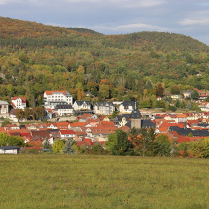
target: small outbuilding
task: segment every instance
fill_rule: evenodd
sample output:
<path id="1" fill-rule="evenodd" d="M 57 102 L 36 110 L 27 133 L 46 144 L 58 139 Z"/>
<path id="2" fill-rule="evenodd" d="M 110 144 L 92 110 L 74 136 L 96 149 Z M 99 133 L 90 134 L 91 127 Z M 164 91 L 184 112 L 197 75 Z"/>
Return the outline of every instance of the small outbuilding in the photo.
<path id="1" fill-rule="evenodd" d="M 0 154 L 18 154 L 20 149 L 20 147 L 16 146 L 2 146 L 4 147 L 0 147 Z"/>

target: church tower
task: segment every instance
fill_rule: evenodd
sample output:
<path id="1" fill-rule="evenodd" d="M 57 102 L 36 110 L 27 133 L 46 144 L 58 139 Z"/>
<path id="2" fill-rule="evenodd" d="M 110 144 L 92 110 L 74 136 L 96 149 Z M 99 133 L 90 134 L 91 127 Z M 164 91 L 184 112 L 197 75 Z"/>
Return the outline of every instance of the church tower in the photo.
<path id="1" fill-rule="evenodd" d="M 141 114 L 137 107 L 136 106 L 135 104 L 135 109 L 132 111 L 131 116 L 131 128 L 135 127 L 137 129 L 141 129 L 141 124 L 142 126 L 141 121 Z"/>

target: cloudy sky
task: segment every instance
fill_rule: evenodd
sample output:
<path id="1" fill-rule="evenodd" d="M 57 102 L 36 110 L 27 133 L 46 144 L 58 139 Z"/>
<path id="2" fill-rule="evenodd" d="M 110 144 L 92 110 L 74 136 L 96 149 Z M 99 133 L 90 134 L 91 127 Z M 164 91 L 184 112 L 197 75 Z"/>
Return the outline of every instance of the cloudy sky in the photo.
<path id="1" fill-rule="evenodd" d="M 170 32 L 182 34 L 189 36 L 209 45 L 209 0 L 0 0 L 0 16 L 13 18 L 23 20 L 27 20 L 50 25 L 66 27 L 82 27 L 92 29 L 105 34 L 124 34 L 143 31 L 155 31 Z"/>

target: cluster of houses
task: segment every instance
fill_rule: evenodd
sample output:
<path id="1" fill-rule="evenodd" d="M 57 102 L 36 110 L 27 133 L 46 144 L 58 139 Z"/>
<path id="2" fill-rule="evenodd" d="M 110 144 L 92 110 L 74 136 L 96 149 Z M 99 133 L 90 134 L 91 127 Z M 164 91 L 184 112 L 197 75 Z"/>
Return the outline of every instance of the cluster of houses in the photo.
<path id="1" fill-rule="evenodd" d="M 98 142 L 103 145 L 108 139 L 108 135 L 115 132 L 118 129 L 128 132 L 131 128 L 135 127 L 138 131 L 143 127 L 149 128 L 154 127 L 157 135 L 167 135 L 169 140 L 172 142 L 174 141 L 178 144 L 184 142 L 196 141 L 199 139 L 209 137 L 209 112 L 177 114 L 157 114 L 147 118 L 141 114 L 137 107 L 137 103 L 132 101 L 114 102 L 97 102 L 93 105 L 88 101 L 75 101 L 73 104 L 73 97 L 66 91 L 44 91 L 44 106 L 49 118 L 54 114 L 58 116 L 63 116 L 72 115 L 78 110 L 81 116 L 77 118 L 77 122 L 35 123 L 34 124 L 22 125 L 9 124 L 4 127 L 0 127 L 0 132 L 4 132 L 11 136 L 19 136 L 23 138 L 24 142 L 31 146 L 28 148 L 33 148 L 42 149 L 40 148 L 47 139 L 52 145 L 56 139 L 61 139 L 66 140 L 71 139 L 75 140 L 78 146 L 93 146 L 94 143 Z M 23 97 L 12 97 L 11 102 L 14 109 L 24 109 L 26 106 L 26 99 Z M 6 117 L 9 117 L 9 103 L 0 100 L 0 114 Z M 116 109 L 121 112 L 113 119 L 108 118 Z M 4 152 L 10 146 L 6 146 Z M 0 147 L 0 153 L 3 151 Z"/>
<path id="2" fill-rule="evenodd" d="M 162 134 L 168 136 L 168 138 L 171 142 L 175 141 L 176 145 L 182 142 L 198 141 L 196 140 L 209 137 L 209 112 L 199 113 L 171 114 L 154 115 L 149 119 L 144 119 L 139 110 L 136 107 L 131 113 L 118 115 L 116 118 L 112 119 L 106 116 L 102 116 L 99 118 L 95 115 L 85 113 L 81 116 L 77 118 L 79 122 L 63 122 L 21 125 L 10 124 L 0 128 L 0 132 L 4 132 L 11 136 L 19 136 L 23 138 L 24 142 L 31 146 L 28 148 L 36 148 L 41 149 L 45 140 L 48 140 L 52 145 L 56 139 L 61 139 L 66 140 L 71 139 L 75 140 L 78 146 L 93 146 L 93 144 L 97 142 L 103 145 L 108 139 L 108 135 L 115 132 L 118 129 L 128 132 L 131 128 L 135 127 L 138 131 L 143 127 L 149 128 L 154 126 L 157 136 Z"/>
<path id="3" fill-rule="evenodd" d="M 44 106 L 46 113 L 46 118 L 48 119 L 52 119 L 53 115 L 56 116 L 68 116 L 73 115 L 76 113 L 80 114 L 84 113 L 88 113 L 92 114 L 93 113 L 97 115 L 111 115 L 114 111 L 118 110 L 120 113 L 125 114 L 130 114 L 134 109 L 136 105 L 135 102 L 131 101 L 117 102 L 97 102 L 92 105 L 90 101 L 75 101 L 73 104 L 73 98 L 71 94 L 69 92 L 65 91 L 46 91 L 45 90 L 43 99 L 44 99 L 43 107 Z M 11 120 L 17 121 L 17 118 L 15 118 L 15 111 L 11 111 L 9 114 L 9 103 L 4 101 L 0 101 L 0 117 L 2 117 L 6 118 L 10 117 Z M 11 104 L 13 107 L 13 109 L 23 109 L 23 111 L 26 107 L 26 98 L 24 97 L 15 97 L 11 98 Z"/>

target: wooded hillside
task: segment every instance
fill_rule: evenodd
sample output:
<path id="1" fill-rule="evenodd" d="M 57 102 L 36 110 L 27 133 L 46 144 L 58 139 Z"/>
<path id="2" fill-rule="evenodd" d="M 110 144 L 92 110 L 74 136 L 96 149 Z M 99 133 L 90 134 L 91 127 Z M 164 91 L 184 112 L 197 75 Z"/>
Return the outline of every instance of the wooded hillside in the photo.
<path id="1" fill-rule="evenodd" d="M 152 95 L 159 96 L 156 84 L 162 83 L 163 89 L 163 95 L 167 95 L 171 94 L 174 87 L 179 91 L 188 89 L 193 90 L 194 88 L 203 89 L 209 89 L 209 65 L 208 46 L 185 35 L 159 32 L 142 32 L 123 35 L 105 35 L 83 29 L 78 30 L 49 26 L 33 22 L 17 20 L 8 18 L 0 17 L 0 66 L 2 75 L 0 93 L 1 97 L 0 99 L 9 101 L 10 96 L 26 96 L 30 106 L 39 105 L 42 103 L 42 95 L 45 90 L 67 90 L 73 95 L 74 99 L 90 99 L 85 97 L 84 91 L 89 91 L 100 100 L 114 98 L 119 100 L 124 99 L 130 99 L 135 95 L 140 102 Z M 124 97 L 124 91 L 133 91 Z"/>

